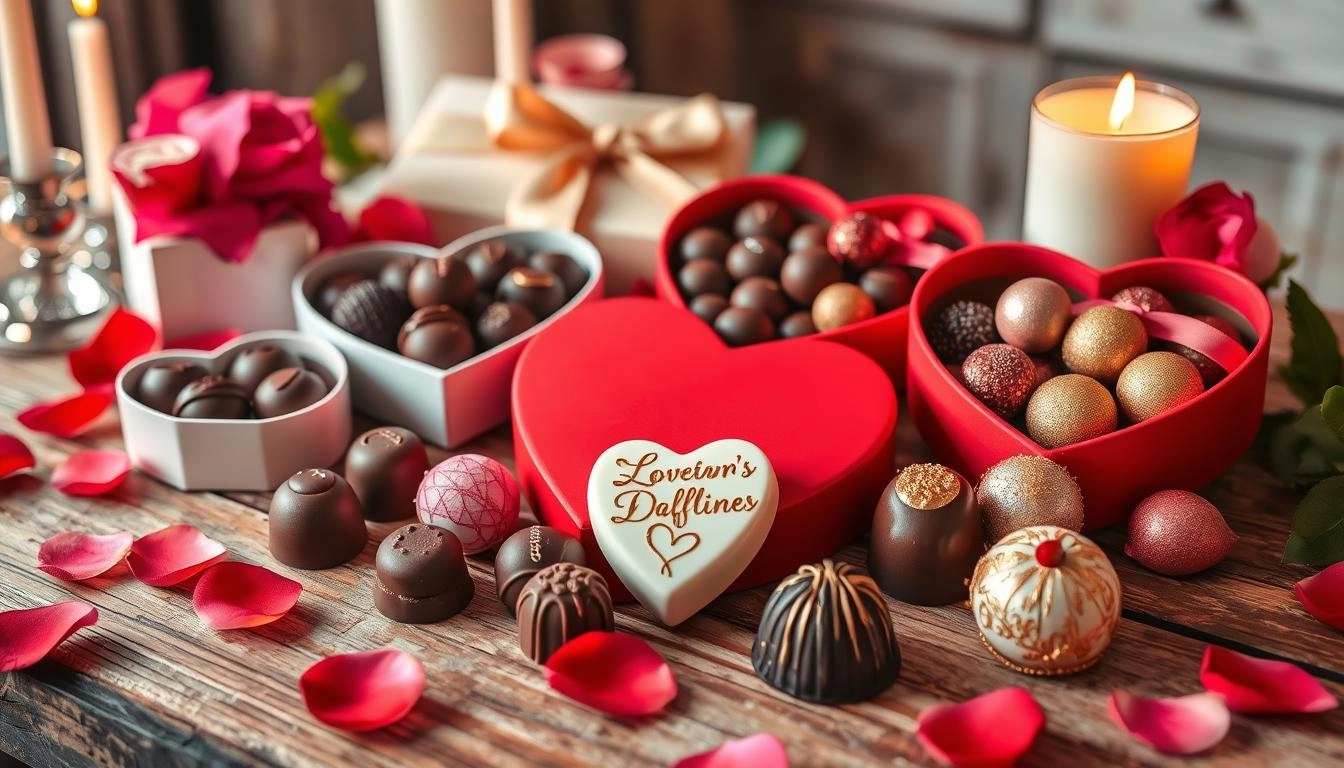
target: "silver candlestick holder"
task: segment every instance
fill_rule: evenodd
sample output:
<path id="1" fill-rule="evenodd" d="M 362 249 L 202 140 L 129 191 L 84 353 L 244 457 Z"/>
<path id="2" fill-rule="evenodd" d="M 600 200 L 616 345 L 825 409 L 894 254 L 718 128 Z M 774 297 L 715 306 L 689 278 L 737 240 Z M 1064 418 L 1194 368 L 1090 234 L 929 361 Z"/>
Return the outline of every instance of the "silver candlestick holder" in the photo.
<path id="1" fill-rule="evenodd" d="M 11 179 L 8 159 L 0 159 L 0 173 L 6 184 L 5 196 L 0 201 L 0 236 L 14 244 L 20 251 L 20 271 L 0 282 L 0 354 L 35 354 L 66 351 L 82 346 L 95 333 L 114 302 L 114 293 L 93 269 L 76 264 L 71 258 L 87 234 L 85 217 L 67 192 L 67 185 L 80 169 L 80 154 L 60 147 L 53 152 L 53 170 L 47 177 L 32 182 Z"/>

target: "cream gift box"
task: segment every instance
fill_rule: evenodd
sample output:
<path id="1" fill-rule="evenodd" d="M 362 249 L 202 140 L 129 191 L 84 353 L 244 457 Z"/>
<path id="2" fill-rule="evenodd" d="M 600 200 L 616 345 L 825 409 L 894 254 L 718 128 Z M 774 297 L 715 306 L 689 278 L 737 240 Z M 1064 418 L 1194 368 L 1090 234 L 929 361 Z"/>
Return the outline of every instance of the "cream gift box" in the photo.
<path id="1" fill-rule="evenodd" d="M 381 192 L 411 198 L 428 211 L 437 242 L 446 242 L 484 227 L 505 222 L 511 196 L 556 160 L 557 150 L 498 149 L 490 140 L 485 115 L 496 82 L 476 77 L 448 76 L 438 83 L 387 170 Z M 604 255 L 608 294 L 625 294 L 638 277 L 651 282 L 657 244 L 666 221 L 679 206 L 637 187 L 607 161 L 597 161 L 577 227 Z M 717 102 L 725 130 L 713 151 L 659 154 L 657 160 L 696 188 L 744 174 L 748 170 L 755 134 L 755 108 L 746 104 Z M 536 92 L 587 127 L 604 126 L 592 133 L 598 143 L 608 126 L 634 127 L 691 103 L 678 97 L 539 87 Z M 507 223 L 527 227 L 558 226 L 555 222 L 511 218 Z"/>

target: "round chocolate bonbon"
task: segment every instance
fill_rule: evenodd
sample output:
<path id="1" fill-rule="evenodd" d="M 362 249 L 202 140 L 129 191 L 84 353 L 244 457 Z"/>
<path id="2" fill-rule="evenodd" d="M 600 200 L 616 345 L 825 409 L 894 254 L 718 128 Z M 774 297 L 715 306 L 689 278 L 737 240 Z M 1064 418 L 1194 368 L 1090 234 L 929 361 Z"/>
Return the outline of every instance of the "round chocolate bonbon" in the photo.
<path id="1" fill-rule="evenodd" d="M 822 290 L 831 285 L 844 281 L 844 272 L 840 263 L 823 248 L 811 247 L 794 251 L 782 263 L 780 274 L 780 282 L 785 293 L 794 301 L 803 306 L 810 306 Z"/>
<path id="2" fill-rule="evenodd" d="M 364 517 L 369 520 L 381 522 L 400 520 L 416 516 L 415 498 L 420 484 L 429 467 L 427 451 L 419 437 L 409 430 L 393 426 L 385 426 L 368 430 L 356 438 L 351 445 L 345 459 L 345 477 L 358 497 Z"/>
<path id="3" fill-rule="evenodd" d="M 774 200 L 762 199 L 750 202 L 743 206 L 734 217 L 733 232 L 737 238 L 762 237 L 768 238 L 776 242 L 783 242 L 788 238 L 794 227 L 794 216 L 788 207 Z"/>
<path id="4" fill-rule="evenodd" d="M 313 405 L 325 397 L 329 390 L 327 384 L 319 374 L 301 367 L 281 369 L 270 374 L 258 385 L 253 397 L 253 404 L 258 418 L 270 418 L 294 412 Z"/>
<path id="5" fill-rule="evenodd" d="M 213 375 L 195 380 L 182 388 L 174 402 L 172 415 L 182 418 L 215 419 L 247 419 L 251 417 L 252 409 L 250 393 L 237 383 L 223 376 Z"/>
<path id="6" fill-rule="evenodd" d="M 966 583 L 983 551 L 980 514 L 972 486 L 955 471 L 937 464 L 916 464 L 904 468 L 885 489 L 875 511 L 869 544 L 868 567 L 874 580 L 885 593 L 903 602 L 930 606 L 943 605 L 966 600 Z"/>
<path id="7" fill-rule="evenodd" d="M 1147 350 L 1148 336 L 1143 323 L 1134 312 L 1115 306 L 1096 306 L 1085 311 L 1074 319 L 1063 339 L 1061 354 L 1065 366 L 1072 372 L 1090 376 L 1109 386 L 1114 384 L 1127 364 Z"/>
<path id="8" fill-rule="evenodd" d="M 962 378 L 968 390 L 1003 418 L 1012 419 L 1025 407 L 1036 385 L 1037 371 L 1035 362 L 1023 351 L 1008 344 L 996 343 L 981 347 L 968 355 L 962 365 Z"/>
<path id="9" fill-rule="evenodd" d="M 477 280 L 463 259 L 444 255 L 429 259 L 421 259 L 410 272 L 407 285 L 407 295 L 414 308 L 439 305 L 448 305 L 458 309 L 469 310 L 477 291 Z"/>
<path id="10" fill-rule="evenodd" d="M 730 278 L 723 265 L 708 259 L 698 259 L 687 262 L 678 272 L 677 280 L 680 288 L 689 297 L 711 294 L 727 297 L 730 289 Z"/>
<path id="11" fill-rule="evenodd" d="M 450 368 L 472 357 L 476 352 L 475 339 L 465 318 L 454 309 L 446 305 L 422 307 L 411 316 L 399 331 L 397 349 L 403 356 L 444 369 Z"/>
<path id="12" fill-rule="evenodd" d="M 683 260 L 688 261 L 699 259 L 706 259 L 723 263 L 729 250 L 733 244 L 733 239 L 725 232 L 714 227 L 702 226 L 691 230 L 682 239 L 679 246 L 679 254 Z"/>
<path id="13" fill-rule="evenodd" d="M 1015 530 L 1035 525 L 1050 525 L 1076 530 L 1082 527 L 1084 516 L 1084 501 L 1080 487 L 1064 467 L 1041 455 L 1018 455 L 1002 460 L 988 469 L 980 479 L 976 492 L 976 499 L 982 514 L 984 529 L 990 543 L 997 541 Z"/>
<path id="14" fill-rule="evenodd" d="M 189 384 L 208 375 L 206 369 L 196 364 L 185 362 L 165 362 L 154 364 L 145 369 L 136 387 L 136 400 L 151 408 L 164 413 L 172 414 L 175 401 L 183 388 Z"/>
<path id="15" fill-rule="evenodd" d="M 777 242 L 766 237 L 753 236 L 744 238 L 730 248 L 726 257 L 725 266 L 728 273 L 733 279 L 741 281 L 753 276 L 778 278 L 785 255 Z"/>
<path id="16" fill-rule="evenodd" d="M 315 302 L 318 309 L 324 316 L 330 316 L 337 302 L 346 289 L 368 278 L 365 274 L 358 272 L 348 272 L 335 275 L 325 281 L 319 288 Z"/>
<path id="17" fill-rule="evenodd" d="M 524 586 L 542 569 L 558 563 L 565 562 L 585 567 L 586 558 L 581 542 L 577 539 L 549 526 L 533 525 L 515 532 L 500 547 L 495 557 L 494 568 L 497 594 L 506 611 L 513 616 Z"/>
<path id="18" fill-rule="evenodd" d="M 779 334 L 781 338 L 796 338 L 818 333 L 810 312 L 806 310 L 801 310 L 788 315 L 779 325 Z"/>
<path id="19" fill-rule="evenodd" d="M 828 234 L 827 247 L 832 256 L 844 263 L 860 270 L 865 270 L 878 264 L 884 259 L 891 246 L 891 242 L 882 225 L 882 219 L 872 214 L 860 212 L 852 214 L 835 222 L 831 227 Z"/>
<path id="20" fill-rule="evenodd" d="M 881 314 L 908 305 L 913 292 L 914 281 L 905 269 L 895 266 L 876 266 L 861 274 L 858 285 L 873 300 L 877 313 Z"/>
<path id="21" fill-rule="evenodd" d="M 290 350 L 277 344 L 266 342 L 262 342 L 245 347 L 237 352 L 228 367 L 228 376 L 250 393 L 254 392 L 262 381 L 271 374 L 281 369 L 302 367 L 303 363 L 299 356 Z"/>
<path id="22" fill-rule="evenodd" d="M 789 237 L 787 243 L 787 248 L 790 253 L 794 253 L 811 248 L 826 249 L 829 229 L 827 225 L 816 223 L 805 223 L 796 228 Z"/>
<path id="23" fill-rule="evenodd" d="M 578 293 L 587 282 L 589 278 L 588 272 L 572 257 L 559 251 L 549 250 L 534 253 L 527 259 L 527 263 L 531 268 L 555 275 L 561 282 L 565 289 L 567 298 L 571 298 Z"/>
<path id="24" fill-rule="evenodd" d="M 365 280 L 350 287 L 341 296 L 332 310 L 331 319 L 334 324 L 352 334 L 378 346 L 390 349 L 394 349 L 398 331 L 411 312 L 411 307 L 401 295 L 373 280 Z"/>
<path id="25" fill-rule="evenodd" d="M 505 302 L 495 302 L 486 307 L 477 320 L 476 328 L 477 334 L 484 348 L 493 348 L 523 333 L 536 325 L 538 321 L 535 315 L 526 307 L 515 303 Z"/>
<path id="26" fill-rule="evenodd" d="M 518 249 L 498 240 L 492 240 L 480 244 L 466 253 L 463 259 L 475 279 L 477 291 L 493 293 L 505 275 L 513 269 L 524 265 L 524 256 Z"/>
<path id="27" fill-rule="evenodd" d="M 598 572 L 573 563 L 561 562 L 542 569 L 526 582 L 516 603 L 519 638 L 523 653 L 538 664 L 542 664 L 562 645 L 588 631 L 612 631 L 614 627 L 612 602 L 606 582 Z"/>
<path id="28" fill-rule="evenodd" d="M 1000 296 L 995 307 L 995 328 L 1003 341 L 1031 354 L 1038 354 L 1053 350 L 1062 340 L 1072 318 L 1072 300 L 1063 286 L 1052 280 L 1040 277 L 1028 277 L 1013 283 Z"/>
<path id="29" fill-rule="evenodd" d="M 345 480 L 330 470 L 315 468 L 297 472 L 278 488 L 272 498 L 268 518 L 270 551 L 277 560 L 288 566 L 310 570 L 326 569 L 346 563 L 359 555 L 368 539 L 368 533 L 356 494 Z"/>
<path id="30" fill-rule="evenodd" d="M 770 318 L 758 309 L 736 306 L 729 306 L 719 313 L 714 322 L 714 329 L 727 344 L 734 347 L 748 345 L 770 340 L 774 338 L 775 330 Z"/>
<path id="31" fill-rule="evenodd" d="M 409 276 L 412 270 L 422 259 L 419 257 L 407 254 L 398 254 L 386 261 L 378 273 L 378 282 L 385 287 L 401 295 L 406 295 L 408 288 Z"/>
<path id="32" fill-rule="evenodd" d="M 720 313 L 729 306 L 728 300 L 721 295 L 706 293 L 692 298 L 689 304 L 689 310 L 704 322 L 712 326 Z"/>
<path id="33" fill-rule="evenodd" d="M 851 283 L 840 282 L 826 287 L 817 296 L 813 303 L 811 312 L 814 325 L 820 331 L 828 331 L 867 320 L 875 316 L 876 308 L 872 299 L 859 287 Z"/>
<path id="34" fill-rule="evenodd" d="M 380 614 L 400 623 L 424 624 L 445 620 L 464 609 L 474 596 L 475 586 L 467 567 L 461 543 L 451 531 L 425 523 L 411 523 L 390 533 L 379 546 L 375 559 L 376 578 L 373 593 L 373 603 Z"/>
<path id="35" fill-rule="evenodd" d="M 770 278 L 757 276 L 745 279 L 735 287 L 730 295 L 729 302 L 733 306 L 753 308 L 763 312 L 773 323 L 782 320 L 790 311 L 790 304 L 778 282 Z"/>
<path id="36" fill-rule="evenodd" d="M 559 278 L 551 273 L 528 267 L 520 267 L 512 270 L 503 277 L 496 290 L 496 298 L 501 301 L 516 303 L 529 309 L 538 320 L 546 318 L 560 309 L 567 300 L 567 293 Z"/>
<path id="37" fill-rule="evenodd" d="M 962 363 L 970 353 L 981 347 L 998 341 L 995 325 L 995 310 L 984 303 L 960 299 L 948 305 L 935 314 L 927 328 L 927 338 L 934 351 L 946 363 Z"/>

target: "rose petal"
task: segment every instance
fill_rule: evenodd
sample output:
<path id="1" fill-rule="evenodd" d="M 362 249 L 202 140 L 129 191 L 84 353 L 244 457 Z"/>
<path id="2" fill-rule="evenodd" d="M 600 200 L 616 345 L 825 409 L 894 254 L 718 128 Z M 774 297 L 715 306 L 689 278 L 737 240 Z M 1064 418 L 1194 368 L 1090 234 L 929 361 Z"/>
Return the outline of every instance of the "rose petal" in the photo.
<path id="1" fill-rule="evenodd" d="M 98 618 L 98 611 L 94 606 L 78 601 L 69 601 L 41 607 L 0 612 L 0 673 L 28 668 L 40 661 L 58 645 L 78 629 L 95 624 Z"/>
<path id="2" fill-rule="evenodd" d="M 1319 620 L 1337 629 L 1344 630 L 1344 561 L 1328 567 L 1314 575 L 1295 583 L 1295 591 L 1297 598 L 1307 612 Z"/>
<path id="3" fill-rule="evenodd" d="M 211 78 L 211 71 L 206 68 L 196 68 L 167 75 L 157 80 L 136 103 L 136 122 L 129 127 L 128 134 L 132 140 L 151 135 L 177 132 L 179 116 L 183 110 L 204 100 Z"/>
<path id="4" fill-rule="evenodd" d="M 210 539 L 192 525 L 178 524 L 141 537 L 132 544 L 127 560 L 134 575 L 141 581 L 152 586 L 170 586 L 186 580 L 227 557 L 227 550 L 220 542 Z"/>
<path id="5" fill-rule="evenodd" d="M 413 202 L 394 196 L 382 196 L 373 201 L 360 212 L 359 221 L 362 236 L 370 240 L 381 240 L 411 242 L 427 245 L 433 245 L 433 238 L 429 219 L 423 210 Z"/>
<path id="6" fill-rule="evenodd" d="M 671 768 L 788 768 L 789 764 L 786 747 L 778 738 L 771 734 L 762 733 L 740 739 L 729 741 L 714 749 L 680 759 Z"/>
<path id="7" fill-rule="evenodd" d="M 352 731 L 367 731 L 390 725 L 403 717 L 413 708 L 423 692 L 425 673 L 422 665 L 414 656 L 399 650 L 389 648 L 380 650 L 326 657 L 308 668 L 300 677 L 299 686 L 306 706 L 317 720 L 333 728 Z"/>
<path id="8" fill-rule="evenodd" d="M 236 328 L 224 328 L 216 330 L 168 340 L 164 345 L 164 349 L 184 349 L 210 351 L 241 336 L 243 332 Z"/>
<path id="9" fill-rule="evenodd" d="M 1139 741 L 1167 754 L 1194 754 L 1213 747 L 1227 735 L 1231 723 L 1230 713 L 1222 697 L 1213 693 L 1202 693 L 1167 699 L 1149 699 L 1133 695 L 1123 690 L 1115 690 L 1109 699 L 1108 708 L 1111 718 Z"/>
<path id="10" fill-rule="evenodd" d="M 207 626 L 217 630 L 249 628 L 268 624 L 284 616 L 296 603 L 302 591 L 302 585 L 298 582 L 275 573 L 263 567 L 241 562 L 222 562 L 206 571 L 196 585 L 193 597 L 193 605 L 196 613 Z"/>
<path id="11" fill-rule="evenodd" d="M 131 533 L 123 532 L 101 535 L 70 531 L 58 534 L 42 542 L 37 555 L 37 568 L 57 578 L 70 581 L 80 581 L 101 575 L 125 559 L 134 539 Z"/>
<path id="12" fill-rule="evenodd" d="M 118 306 L 91 341 L 82 348 L 70 352 L 68 356 L 69 368 L 74 379 L 86 389 L 99 385 L 111 384 L 119 372 L 127 363 L 153 349 L 157 340 L 157 333 L 150 322 Z"/>
<path id="13" fill-rule="evenodd" d="M 1310 674 L 1289 662 L 1255 658 L 1213 645 L 1208 645 L 1201 664 L 1200 679 L 1205 689 L 1224 698 L 1229 710 L 1246 713 L 1311 713 L 1329 710 L 1338 706 L 1339 701 Z"/>
<path id="14" fill-rule="evenodd" d="M 1013 765 L 1027 752 L 1046 723 L 1045 713 L 1028 691 L 1020 686 L 999 689 L 956 704 L 938 704 L 927 708 L 918 715 L 916 737 L 929 753 L 942 764 L 970 768 L 994 768 Z"/>
<path id="15" fill-rule="evenodd" d="M 30 449 L 19 439 L 11 435 L 0 433 L 0 481 L 18 472 L 35 467 L 36 461 Z"/>
<path id="16" fill-rule="evenodd" d="M 108 493 L 120 485 L 129 474 L 131 467 L 130 459 L 125 452 L 116 450 L 90 450 L 74 453 L 53 471 L 51 479 L 52 486 L 65 494 L 79 496 L 92 496 Z"/>
<path id="17" fill-rule="evenodd" d="M 581 703 L 608 714 L 630 717 L 649 715 L 659 712 L 677 696 L 677 683 L 669 665 L 655 650 L 639 637 L 619 632 L 589 631 L 564 644 L 546 660 L 545 673 L 549 684 L 556 691 Z"/>
<path id="18" fill-rule="evenodd" d="M 114 398 L 109 391 L 98 389 L 83 392 L 73 396 L 35 404 L 18 413 L 16 417 L 21 424 L 31 430 L 64 438 L 74 437 L 84 430 L 102 415 L 113 402 Z"/>

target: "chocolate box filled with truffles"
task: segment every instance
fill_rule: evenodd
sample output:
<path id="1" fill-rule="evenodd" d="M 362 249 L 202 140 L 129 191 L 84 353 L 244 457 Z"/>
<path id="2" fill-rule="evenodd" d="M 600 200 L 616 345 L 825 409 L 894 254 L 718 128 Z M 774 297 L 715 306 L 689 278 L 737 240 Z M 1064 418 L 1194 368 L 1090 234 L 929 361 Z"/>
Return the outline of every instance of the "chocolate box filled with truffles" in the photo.
<path id="1" fill-rule="evenodd" d="M 671 217 L 661 238 L 655 280 L 657 295 L 677 306 L 690 309 L 732 347 L 806 336 L 842 343 L 867 355 L 881 365 L 898 388 L 904 386 L 909 303 L 913 289 L 924 270 L 961 247 L 983 241 L 983 228 L 972 212 L 947 199 L 925 195 L 892 195 L 850 203 L 814 181 L 792 176 L 756 176 L 724 182 L 701 193 Z"/>
<path id="2" fill-rule="evenodd" d="M 1196 489 L 1223 473 L 1252 444 L 1263 409 L 1272 314 L 1263 292 L 1240 274 L 1206 261 L 1170 258 L 1148 259 L 1101 271 L 1055 251 L 1021 243 L 995 243 L 970 247 L 931 269 L 918 284 L 911 305 L 907 405 L 916 425 L 938 460 L 973 480 L 1002 460 L 1019 455 L 1042 455 L 1065 467 L 1081 486 L 1088 529 L 1118 523 L 1144 497 L 1160 489 Z"/>
<path id="3" fill-rule="evenodd" d="M 146 354 L 124 367 L 116 379 L 115 387 L 126 450 L 135 468 L 182 490 L 272 491 L 293 473 L 306 468 L 330 466 L 340 458 L 351 438 L 352 425 L 349 374 L 345 359 L 336 348 L 321 339 L 290 331 L 267 331 L 244 335 L 210 352 L 167 350 Z"/>
<path id="4" fill-rule="evenodd" d="M 603 261 L 594 245 L 573 232 L 492 227 L 461 238 L 440 249 L 405 243 L 367 243 L 340 249 L 311 264 L 296 277 L 293 288 L 299 330 L 333 343 L 348 359 L 355 402 L 360 411 L 383 422 L 409 428 L 427 442 L 450 449 L 510 419 L 510 384 L 517 360 L 530 339 L 547 328 L 558 317 L 603 295 Z"/>

